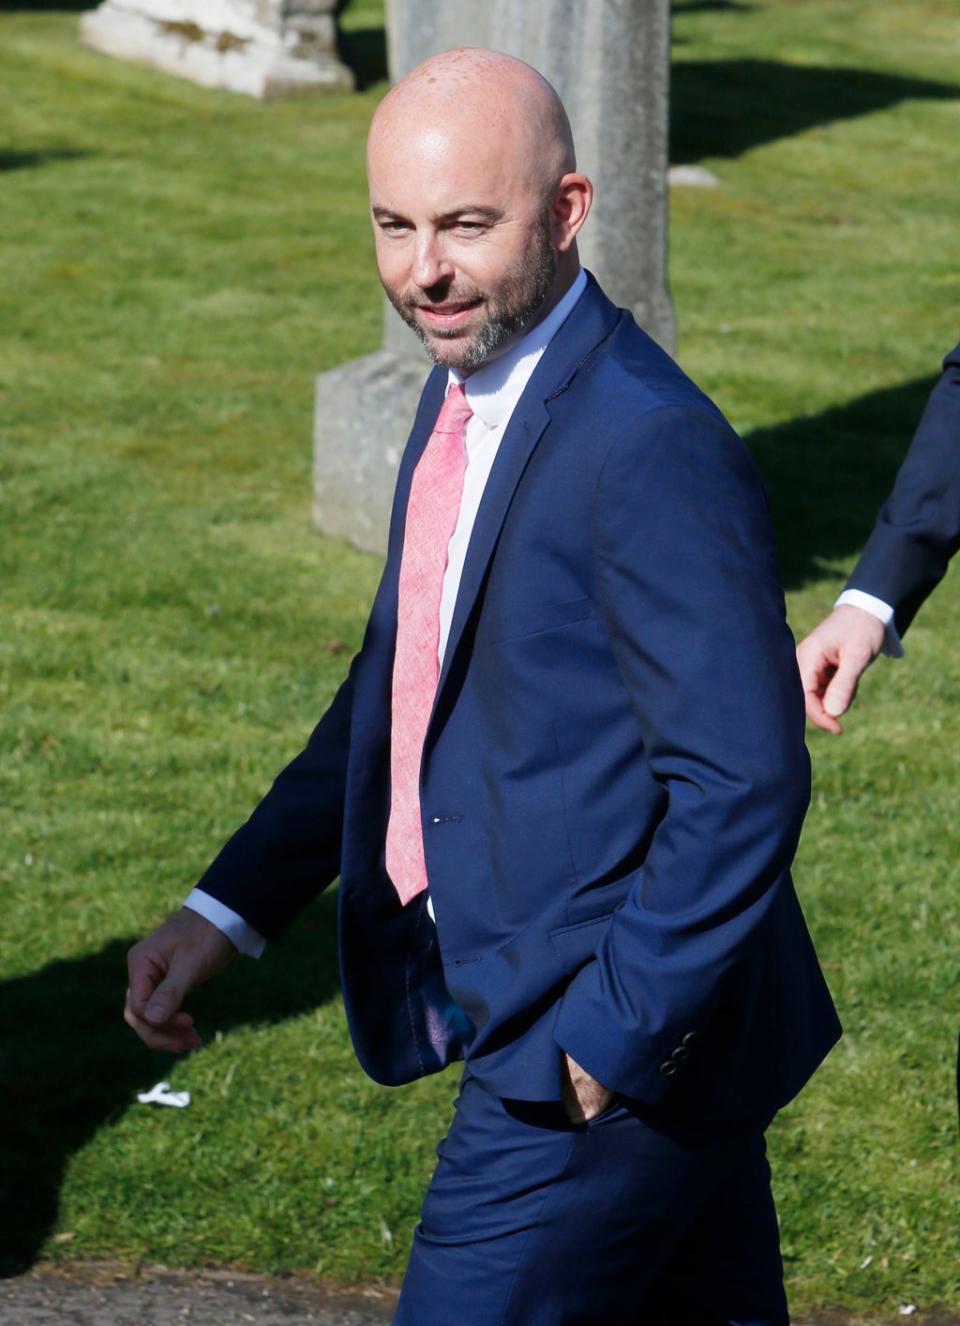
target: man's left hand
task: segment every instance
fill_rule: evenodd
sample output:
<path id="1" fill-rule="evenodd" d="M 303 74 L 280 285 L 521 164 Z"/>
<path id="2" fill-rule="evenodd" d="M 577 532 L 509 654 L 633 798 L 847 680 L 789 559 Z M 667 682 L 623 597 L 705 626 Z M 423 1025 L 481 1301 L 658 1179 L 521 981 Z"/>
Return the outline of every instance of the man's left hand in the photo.
<path id="1" fill-rule="evenodd" d="M 807 717 L 819 728 L 838 735 L 843 730 L 837 718 L 846 712 L 855 697 L 859 678 L 881 651 L 886 634 L 884 624 L 871 614 L 853 605 L 842 605 L 835 608 L 797 647 L 797 657 L 804 694 Z"/>
<path id="2" fill-rule="evenodd" d="M 564 1055 L 566 1071 L 563 1089 L 563 1104 L 571 1121 L 575 1123 L 588 1122 L 606 1110 L 612 1101 L 614 1093 L 595 1080 L 568 1055 Z"/>

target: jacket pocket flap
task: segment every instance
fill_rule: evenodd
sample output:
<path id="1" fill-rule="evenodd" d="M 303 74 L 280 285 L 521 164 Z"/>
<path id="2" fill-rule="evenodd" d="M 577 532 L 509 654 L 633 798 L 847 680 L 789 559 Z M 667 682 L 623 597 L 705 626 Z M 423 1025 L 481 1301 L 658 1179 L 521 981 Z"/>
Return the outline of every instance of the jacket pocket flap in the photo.
<path id="1" fill-rule="evenodd" d="M 574 600 L 556 603 L 541 603 L 506 619 L 501 619 L 489 627 L 489 634 L 484 633 L 481 643 L 488 644 L 504 643 L 509 640 L 518 639 L 583 621 L 591 615 L 592 601 L 588 596 Z"/>
<path id="2" fill-rule="evenodd" d="M 601 915 L 569 925 L 563 926 L 550 931 L 550 940 L 555 950 L 565 963 L 573 963 L 582 962 L 592 956 L 596 950 L 610 922 L 612 912 L 606 912 Z"/>

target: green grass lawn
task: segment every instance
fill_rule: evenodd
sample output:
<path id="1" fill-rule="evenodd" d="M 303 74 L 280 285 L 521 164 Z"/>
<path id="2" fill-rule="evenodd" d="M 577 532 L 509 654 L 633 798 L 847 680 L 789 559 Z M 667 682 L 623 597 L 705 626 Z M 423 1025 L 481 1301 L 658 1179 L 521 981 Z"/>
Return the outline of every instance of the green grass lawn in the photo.
<path id="1" fill-rule="evenodd" d="M 310 523 L 312 375 L 378 344 L 381 311 L 361 179 L 364 130 L 380 93 L 380 6 L 370 0 L 343 14 L 368 85 L 358 94 L 263 106 L 99 56 L 76 45 L 76 11 L 10 6 L 0 17 L 0 845 L 3 1249 L 8 1269 L 40 1256 L 309 1270 L 341 1278 L 397 1277 L 455 1084 L 454 1074 L 393 1093 L 367 1082 L 352 1058 L 336 988 L 332 896 L 321 899 L 283 946 L 234 968 L 196 1000 L 207 1048 L 180 1064 L 149 1055 L 120 1022 L 126 945 L 174 907 L 324 709 L 361 635 L 378 561 L 316 534 Z M 676 4 L 673 160 L 707 164 L 722 186 L 672 192 L 671 270 L 684 363 L 751 440 L 771 491 L 794 630 L 806 631 L 831 604 L 895 470 L 941 356 L 959 337 L 960 24 L 949 0 L 766 0 Z M 798 861 L 797 882 L 848 1033 L 824 1069 L 770 1131 L 785 1258 L 796 1311 L 829 1304 L 885 1321 L 903 1304 L 960 1308 L 953 1055 L 960 1016 L 956 977 L 960 936 L 960 598 L 948 580 L 908 634 L 906 660 L 874 667 L 842 740 L 812 735 L 816 787 Z M 165 1076 L 195 1097 L 184 1112 L 131 1105 L 135 1091 Z"/>

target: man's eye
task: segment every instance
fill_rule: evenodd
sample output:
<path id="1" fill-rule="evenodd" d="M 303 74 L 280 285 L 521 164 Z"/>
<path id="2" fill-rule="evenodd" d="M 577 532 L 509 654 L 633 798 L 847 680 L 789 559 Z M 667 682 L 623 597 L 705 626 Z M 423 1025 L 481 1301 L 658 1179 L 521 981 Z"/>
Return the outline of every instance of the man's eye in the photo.
<path id="1" fill-rule="evenodd" d="M 396 220 L 385 220 L 379 222 L 380 229 L 389 234 L 400 234 L 406 231 L 407 227 L 404 222 Z"/>
<path id="2" fill-rule="evenodd" d="M 483 232 L 486 228 L 485 224 L 481 222 L 458 221 L 455 228 L 462 233 L 467 234 L 478 234 Z"/>

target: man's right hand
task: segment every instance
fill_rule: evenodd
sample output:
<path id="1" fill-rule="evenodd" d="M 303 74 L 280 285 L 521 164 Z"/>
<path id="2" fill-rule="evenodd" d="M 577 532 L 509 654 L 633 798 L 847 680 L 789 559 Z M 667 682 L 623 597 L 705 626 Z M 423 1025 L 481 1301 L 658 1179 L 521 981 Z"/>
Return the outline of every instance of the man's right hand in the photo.
<path id="1" fill-rule="evenodd" d="M 156 1050 L 179 1053 L 198 1048 L 202 1042 L 189 1013 L 180 1009 L 189 990 L 207 980 L 225 967 L 238 952 L 222 932 L 196 912 L 183 908 L 128 952 L 129 987 L 123 1017 L 147 1045 Z"/>

